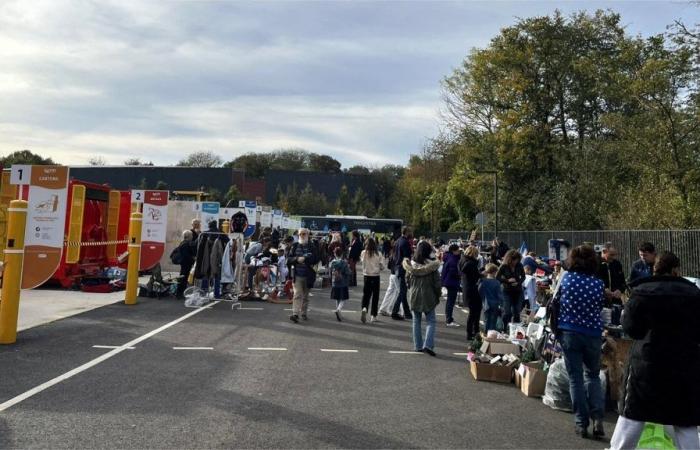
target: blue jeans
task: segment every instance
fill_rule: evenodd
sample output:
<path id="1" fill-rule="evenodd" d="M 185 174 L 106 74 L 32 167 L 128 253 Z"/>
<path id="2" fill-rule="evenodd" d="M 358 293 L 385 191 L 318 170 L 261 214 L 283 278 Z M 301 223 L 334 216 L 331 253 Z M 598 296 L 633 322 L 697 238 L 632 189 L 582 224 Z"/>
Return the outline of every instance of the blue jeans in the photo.
<path id="1" fill-rule="evenodd" d="M 591 419 L 602 419 L 604 415 L 604 400 L 600 379 L 601 338 L 563 330 L 561 334 L 561 341 L 566 367 L 569 377 L 570 390 L 575 416 L 576 425 L 587 429 Z"/>
<path id="2" fill-rule="evenodd" d="M 208 293 L 210 286 L 210 284 L 213 280 L 214 288 L 214 297 L 218 299 L 221 297 L 221 285 L 220 281 L 221 281 L 220 277 L 216 277 L 212 278 L 202 278 L 201 289 Z"/>
<path id="3" fill-rule="evenodd" d="M 454 287 L 447 287 L 447 299 L 445 309 L 446 323 L 451 323 L 454 321 L 453 316 L 453 312 L 457 297 L 458 292 L 458 288 Z"/>
<path id="4" fill-rule="evenodd" d="M 485 329 L 488 333 L 489 330 L 496 330 L 497 321 L 499 314 L 499 308 L 492 307 L 484 312 L 485 322 Z"/>
<path id="5" fill-rule="evenodd" d="M 505 330 L 508 330 L 508 325 L 511 321 L 515 323 L 520 323 L 520 315 L 524 299 L 523 291 L 508 291 L 504 290 L 504 310 L 503 321 Z"/>
<path id="6" fill-rule="evenodd" d="M 392 312 L 393 315 L 398 315 L 399 308 L 402 308 L 404 316 L 408 316 L 410 313 L 409 307 L 407 299 L 407 287 L 406 283 L 405 274 L 399 274 L 398 280 L 399 288 L 399 292 L 398 297 L 394 305 Z"/>
<path id="7" fill-rule="evenodd" d="M 414 349 L 418 351 L 422 350 L 423 348 L 427 348 L 433 350 L 434 346 L 434 339 L 436 324 L 436 315 L 435 308 L 429 312 L 425 313 L 427 322 L 425 340 L 423 342 L 421 322 L 423 312 L 413 311 L 413 333 Z"/>

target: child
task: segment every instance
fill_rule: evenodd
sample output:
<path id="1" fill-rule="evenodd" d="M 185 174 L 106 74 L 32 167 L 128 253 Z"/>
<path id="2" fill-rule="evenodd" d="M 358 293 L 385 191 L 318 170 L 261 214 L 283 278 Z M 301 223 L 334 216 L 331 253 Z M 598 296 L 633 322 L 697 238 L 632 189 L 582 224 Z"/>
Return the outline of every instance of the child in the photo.
<path id="1" fill-rule="evenodd" d="M 286 262 L 285 250 L 283 248 L 279 248 L 277 253 L 278 257 L 277 284 L 284 285 L 286 280 L 288 276 L 288 270 Z"/>
<path id="2" fill-rule="evenodd" d="M 532 268 L 529 266 L 524 266 L 525 280 L 523 284 L 524 296 L 529 305 L 530 312 L 536 312 L 539 306 L 537 305 L 536 298 L 536 280 L 532 273 Z"/>
<path id="3" fill-rule="evenodd" d="M 349 299 L 349 293 L 348 286 L 350 281 L 351 271 L 347 262 L 342 258 L 343 254 L 343 249 L 337 246 L 334 250 L 334 258 L 330 265 L 331 280 L 332 284 L 331 295 L 331 299 L 336 300 L 337 308 L 336 306 L 335 314 L 338 321 L 342 321 L 341 312 L 345 301 Z"/>
<path id="4" fill-rule="evenodd" d="M 498 267 L 494 264 L 488 263 L 485 268 L 486 278 L 481 281 L 478 290 L 484 306 L 484 313 L 486 321 L 485 325 L 486 331 L 492 330 L 496 330 L 497 319 L 502 314 L 503 296 L 503 292 L 500 283 L 496 278 Z"/>

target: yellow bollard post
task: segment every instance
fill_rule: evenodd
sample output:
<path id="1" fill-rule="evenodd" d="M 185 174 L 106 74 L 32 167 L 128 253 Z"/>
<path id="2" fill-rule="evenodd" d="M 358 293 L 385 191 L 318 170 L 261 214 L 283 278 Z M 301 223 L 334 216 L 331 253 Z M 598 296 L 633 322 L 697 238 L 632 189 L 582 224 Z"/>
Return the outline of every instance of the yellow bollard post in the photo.
<path id="1" fill-rule="evenodd" d="M 132 305 L 137 303 L 138 283 L 140 259 L 141 240 L 142 220 L 142 214 L 134 211 L 131 215 L 129 230 L 129 239 L 128 250 L 129 252 L 128 261 L 125 300 L 125 304 Z"/>
<path id="2" fill-rule="evenodd" d="M 9 215 L 7 237 L 7 244 L 5 249 L 4 272 L 0 306 L 0 344 L 12 344 L 16 342 L 21 283 L 24 254 L 24 243 L 27 214 L 27 201 L 21 200 L 12 200 L 8 209 Z"/>
<path id="3" fill-rule="evenodd" d="M 221 231 L 224 233 L 229 234 L 230 230 L 230 224 L 229 220 L 225 220 L 222 222 Z"/>

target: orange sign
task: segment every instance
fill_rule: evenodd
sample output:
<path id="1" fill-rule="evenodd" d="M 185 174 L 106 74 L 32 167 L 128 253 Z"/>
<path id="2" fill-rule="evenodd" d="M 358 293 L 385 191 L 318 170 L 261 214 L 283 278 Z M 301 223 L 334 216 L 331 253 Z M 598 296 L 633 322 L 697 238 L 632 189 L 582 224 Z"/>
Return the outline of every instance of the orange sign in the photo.
<path id="1" fill-rule="evenodd" d="M 21 289 L 29 289 L 39 286 L 49 279 L 55 272 L 62 257 L 65 226 L 68 177 L 68 168 L 64 166 L 31 166 L 31 172 L 28 199 L 27 219 L 25 233 L 25 251 Z"/>

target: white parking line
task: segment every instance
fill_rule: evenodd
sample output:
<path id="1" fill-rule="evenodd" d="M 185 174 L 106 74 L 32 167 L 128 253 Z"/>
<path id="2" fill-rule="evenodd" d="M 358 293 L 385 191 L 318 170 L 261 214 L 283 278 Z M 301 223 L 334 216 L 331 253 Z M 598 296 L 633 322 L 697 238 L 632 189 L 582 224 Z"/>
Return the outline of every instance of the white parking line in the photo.
<path id="1" fill-rule="evenodd" d="M 0 412 L 5 410 L 45 390 L 86 370 L 99 364 L 129 348 L 152 337 L 161 332 L 203 311 L 208 308 L 199 308 L 179 318 L 156 329 L 100 356 L 76 368 L 42 384 L 33 388 L 28 391 L 0 404 Z M 213 306 L 221 301 L 216 301 L 210 305 Z"/>
<path id="2" fill-rule="evenodd" d="M 120 346 L 116 346 L 98 345 L 94 345 L 91 347 L 95 348 L 106 349 L 115 349 L 120 348 Z M 135 349 L 135 347 L 128 347 L 125 349 L 131 350 Z"/>
<path id="3" fill-rule="evenodd" d="M 418 355 L 423 354 L 422 352 L 412 351 L 389 351 L 390 354 L 413 354 Z"/>
<path id="4" fill-rule="evenodd" d="M 173 350 L 213 350 L 213 347 L 173 347 Z"/>
<path id="5" fill-rule="evenodd" d="M 287 351 L 287 348 L 277 347 L 249 347 L 248 350 L 255 351 Z"/>
<path id="6" fill-rule="evenodd" d="M 328 352 L 347 353 L 358 353 L 358 350 L 350 349 L 320 349 L 322 353 L 323 352 Z"/>
<path id="7" fill-rule="evenodd" d="M 257 311 L 264 310 L 264 308 L 260 307 L 240 307 L 239 310 L 253 310 Z"/>
<path id="8" fill-rule="evenodd" d="M 453 354 L 453 355 L 458 356 L 467 356 L 468 354 L 469 353 L 456 352 L 454 353 Z"/>

